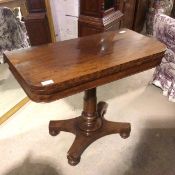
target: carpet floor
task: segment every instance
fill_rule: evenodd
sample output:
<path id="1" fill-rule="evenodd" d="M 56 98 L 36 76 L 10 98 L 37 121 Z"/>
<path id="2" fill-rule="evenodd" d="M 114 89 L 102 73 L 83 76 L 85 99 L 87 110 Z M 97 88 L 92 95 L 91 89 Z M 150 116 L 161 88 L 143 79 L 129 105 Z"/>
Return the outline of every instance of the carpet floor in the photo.
<path id="1" fill-rule="evenodd" d="M 0 175 L 90 175 L 175 175 L 175 168 L 174 164 L 175 158 L 175 104 L 168 101 L 168 98 L 162 95 L 162 91 L 149 83 L 152 77 L 153 69 L 103 86 L 98 88 L 98 99 L 106 101 L 110 104 L 106 116 L 110 120 L 115 121 L 130 122 L 132 126 L 131 136 L 127 140 L 121 139 L 119 135 L 111 135 L 100 139 L 93 143 L 84 153 L 81 158 L 81 162 L 75 167 L 70 166 L 67 162 L 66 156 L 67 152 L 73 141 L 74 135 L 62 132 L 56 137 L 51 137 L 48 132 L 48 124 L 50 120 L 71 118 L 80 115 L 82 107 L 82 93 L 71 96 L 67 98 L 46 104 L 42 103 L 38 104 L 31 101 L 15 114 L 6 122 L 0 126 Z M 5 100 L 7 103 L 10 98 L 6 98 Z M 13 92 L 13 85 L 11 89 Z M 3 83 L 1 79 L 1 84 Z"/>
<path id="2" fill-rule="evenodd" d="M 8 68 L 7 64 L 0 64 L 0 116 L 1 116 L 11 109 L 14 106 L 24 98 L 26 97 L 26 95 L 20 86 L 14 78 L 12 74 L 10 72 Z"/>

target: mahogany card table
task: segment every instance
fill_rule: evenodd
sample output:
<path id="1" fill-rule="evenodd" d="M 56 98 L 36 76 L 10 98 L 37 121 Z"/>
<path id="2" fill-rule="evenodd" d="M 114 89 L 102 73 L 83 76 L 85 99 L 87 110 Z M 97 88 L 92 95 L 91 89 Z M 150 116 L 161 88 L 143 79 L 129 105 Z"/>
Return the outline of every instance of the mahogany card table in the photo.
<path id="1" fill-rule="evenodd" d="M 50 121 L 49 126 L 49 131 L 50 135 L 55 136 L 61 131 L 73 133 L 76 137 L 67 155 L 68 161 L 70 165 L 77 165 L 80 161 L 81 156 L 84 150 L 94 141 L 106 135 L 118 133 L 122 138 L 126 138 L 130 136 L 131 127 L 129 123 L 121 123 L 109 121 L 104 118 L 107 108 L 107 103 L 102 101 L 97 104 L 96 91 L 97 87 L 125 77 L 137 73 L 141 72 L 159 65 L 166 49 L 164 45 L 155 39 L 147 37 L 127 29 L 120 29 L 122 30 L 108 32 L 81 38 L 65 41 L 34 47 L 4 53 L 4 57 L 11 71 L 30 99 L 36 102 L 50 102 L 84 91 L 84 104 L 83 111 L 80 117 L 67 120 L 55 121 Z"/>

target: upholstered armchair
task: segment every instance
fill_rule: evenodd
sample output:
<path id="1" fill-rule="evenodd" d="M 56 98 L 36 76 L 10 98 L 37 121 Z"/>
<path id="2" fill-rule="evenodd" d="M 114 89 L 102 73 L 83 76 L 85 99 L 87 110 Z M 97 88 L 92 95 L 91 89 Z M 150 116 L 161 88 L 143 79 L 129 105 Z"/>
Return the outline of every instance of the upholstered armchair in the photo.
<path id="1" fill-rule="evenodd" d="M 175 19 L 172 18 L 168 16 L 161 14 L 156 14 L 154 20 L 154 35 L 156 38 L 167 46 L 167 50 L 164 57 L 163 56 L 162 63 L 156 69 L 153 78 L 153 84 L 159 87 L 163 90 L 163 94 L 169 97 L 169 100 L 175 102 Z"/>
<path id="2" fill-rule="evenodd" d="M 2 53 L 7 50 L 11 50 L 23 48 L 29 46 L 28 38 L 26 30 L 25 25 L 20 19 L 15 16 L 15 15 L 11 10 L 11 9 L 4 7 L 0 7 L 0 55 L 2 58 Z"/>
<path id="3" fill-rule="evenodd" d="M 154 16 L 158 13 L 166 14 L 166 15 L 170 16 L 173 8 L 173 4 L 174 0 L 148 0 L 149 8 L 147 13 L 146 22 L 146 33 L 148 36 L 152 36 L 153 34 L 153 26 Z"/>

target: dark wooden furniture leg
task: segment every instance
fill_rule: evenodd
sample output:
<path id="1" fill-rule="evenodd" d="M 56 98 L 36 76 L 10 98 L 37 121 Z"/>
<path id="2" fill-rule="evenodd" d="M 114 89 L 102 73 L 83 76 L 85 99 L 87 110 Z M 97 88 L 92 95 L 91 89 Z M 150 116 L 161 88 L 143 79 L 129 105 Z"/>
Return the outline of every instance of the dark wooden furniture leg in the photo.
<path id="1" fill-rule="evenodd" d="M 81 116 L 79 117 L 68 120 L 56 121 L 50 121 L 49 126 L 49 132 L 52 136 L 56 136 L 61 131 L 69 132 L 74 133 L 76 137 L 71 147 L 68 152 L 67 158 L 70 165 L 77 165 L 80 161 L 81 155 L 86 148 L 93 142 L 98 139 L 104 136 L 111 134 L 119 133 L 122 138 L 126 138 L 130 136 L 131 127 L 129 123 L 120 123 L 108 121 L 104 118 L 104 114 L 106 113 L 107 107 L 107 103 L 103 102 L 100 102 L 97 104 L 96 92 L 96 88 L 88 90 L 85 91 L 84 102 L 84 108 Z"/>

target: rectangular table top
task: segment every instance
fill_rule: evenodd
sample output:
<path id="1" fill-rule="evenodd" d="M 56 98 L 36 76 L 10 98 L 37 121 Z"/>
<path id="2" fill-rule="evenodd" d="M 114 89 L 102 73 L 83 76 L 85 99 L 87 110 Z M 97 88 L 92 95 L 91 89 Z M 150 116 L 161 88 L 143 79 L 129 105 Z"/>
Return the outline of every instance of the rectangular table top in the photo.
<path id="1" fill-rule="evenodd" d="M 37 102 L 43 101 L 47 102 L 62 98 L 76 93 L 108 83 L 113 81 L 148 69 L 156 66 L 160 63 L 166 48 L 164 45 L 155 39 L 144 36 L 128 29 L 120 29 L 122 30 L 103 33 L 86 37 L 65 41 L 39 46 L 4 53 L 4 57 L 9 66 L 10 69 L 29 97 L 33 100 Z"/>

